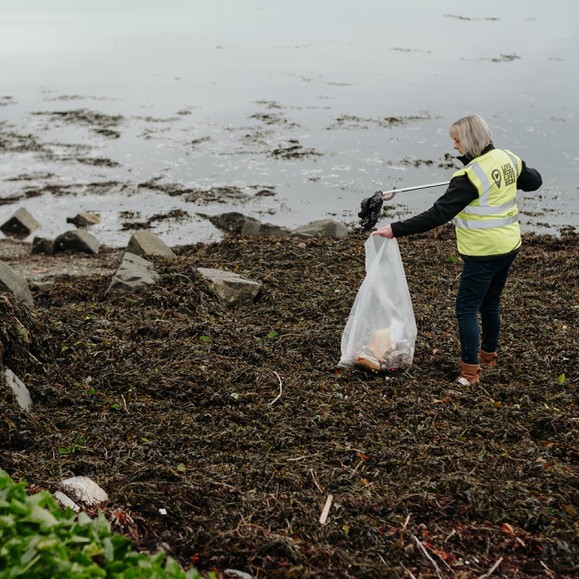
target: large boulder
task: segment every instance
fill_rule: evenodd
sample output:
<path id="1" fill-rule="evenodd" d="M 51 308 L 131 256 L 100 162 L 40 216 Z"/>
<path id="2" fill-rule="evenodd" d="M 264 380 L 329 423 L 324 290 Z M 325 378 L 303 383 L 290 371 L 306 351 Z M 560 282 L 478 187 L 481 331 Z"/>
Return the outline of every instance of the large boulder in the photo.
<path id="1" fill-rule="evenodd" d="M 212 286 L 216 293 L 223 302 L 228 305 L 234 305 L 246 303 L 254 301 L 261 289 L 262 284 L 245 278 L 237 274 L 217 269 L 200 267 L 196 269 Z"/>
<path id="2" fill-rule="evenodd" d="M 54 241 L 54 253 L 68 251 L 86 253 L 96 255 L 100 252 L 100 242 L 92 235 L 84 230 L 76 229 L 64 233 L 58 236 Z"/>
<path id="3" fill-rule="evenodd" d="M 107 291 L 106 294 L 119 293 L 133 293 L 141 291 L 150 285 L 158 283 L 159 275 L 152 263 L 139 256 L 126 251 L 122 261 L 114 275 Z"/>
<path id="4" fill-rule="evenodd" d="M 33 298 L 27 280 L 4 262 L 0 261 L 0 292 L 8 292 L 27 305 L 32 306 L 34 305 Z"/>
<path id="5" fill-rule="evenodd" d="M 343 238 L 348 236 L 349 230 L 345 225 L 332 219 L 324 219 L 311 222 L 303 226 L 296 228 L 293 233 L 301 237 L 328 237 Z"/>
<path id="6" fill-rule="evenodd" d="M 40 227 L 40 225 L 25 208 L 19 208 L 13 215 L 12 217 L 0 226 L 0 230 L 7 236 L 21 238 L 27 237 L 31 233 Z"/>
<path id="7" fill-rule="evenodd" d="M 291 230 L 285 227 L 267 223 L 262 223 L 258 221 L 257 223 L 248 222 L 242 227 L 241 234 L 243 236 L 261 236 L 284 237 L 291 235 Z"/>
<path id="8" fill-rule="evenodd" d="M 291 235 L 291 231 L 288 228 L 267 223 L 263 223 L 256 219 L 237 212 L 230 212 L 214 216 L 200 215 L 207 218 L 217 228 L 227 232 L 245 236 L 268 236 L 285 237 Z"/>
<path id="9" fill-rule="evenodd" d="M 146 231 L 140 231 L 132 235 L 127 246 L 126 251 L 130 253 L 144 257 L 152 256 L 175 257 L 175 253 L 154 233 Z"/>
<path id="10" fill-rule="evenodd" d="M 238 212 L 229 212 L 218 215 L 210 216 L 203 214 L 198 214 L 201 216 L 208 219 L 215 227 L 223 231 L 236 234 L 240 234 L 245 226 L 249 225 L 253 226 L 260 223 L 258 220 L 244 215 Z"/>
<path id="11" fill-rule="evenodd" d="M 32 244 L 31 253 L 34 254 L 44 253 L 45 254 L 52 255 L 54 252 L 55 240 L 44 238 L 34 237 Z"/>
<path id="12" fill-rule="evenodd" d="M 67 223 L 71 223 L 77 227 L 86 227 L 97 224 L 101 222 L 101 218 L 100 214 L 92 212 L 81 212 L 74 217 L 70 217 L 66 219 Z"/>

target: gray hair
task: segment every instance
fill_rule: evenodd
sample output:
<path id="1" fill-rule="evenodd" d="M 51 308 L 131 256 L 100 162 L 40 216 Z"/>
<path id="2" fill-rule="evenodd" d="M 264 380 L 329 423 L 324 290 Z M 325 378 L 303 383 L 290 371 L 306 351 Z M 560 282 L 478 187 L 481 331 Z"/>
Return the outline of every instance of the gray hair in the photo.
<path id="1" fill-rule="evenodd" d="M 451 125 L 449 132 L 451 138 L 458 138 L 463 149 L 465 155 L 470 158 L 474 158 L 480 155 L 487 146 L 492 143 L 492 133 L 485 120 L 478 115 L 472 114 L 458 120 Z"/>

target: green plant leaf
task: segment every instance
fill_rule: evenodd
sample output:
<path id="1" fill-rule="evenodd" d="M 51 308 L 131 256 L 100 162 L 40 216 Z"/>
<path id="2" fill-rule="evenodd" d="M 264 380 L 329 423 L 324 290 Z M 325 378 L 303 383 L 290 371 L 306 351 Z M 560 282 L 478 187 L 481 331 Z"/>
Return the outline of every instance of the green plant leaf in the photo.
<path id="1" fill-rule="evenodd" d="M 104 512 L 99 511 L 95 520 L 84 512 L 76 513 L 70 509 L 63 510 L 54 497 L 45 490 L 28 496 L 25 482 L 15 483 L 6 472 L 0 469 L 0 577 L 135 577 L 189 579 L 200 579 L 200 575 L 192 568 L 184 571 L 176 560 L 169 557 L 163 552 L 153 554 L 136 552 L 130 539 L 122 535 L 112 533 Z M 82 437 L 77 435 L 76 442 L 82 442 Z"/>

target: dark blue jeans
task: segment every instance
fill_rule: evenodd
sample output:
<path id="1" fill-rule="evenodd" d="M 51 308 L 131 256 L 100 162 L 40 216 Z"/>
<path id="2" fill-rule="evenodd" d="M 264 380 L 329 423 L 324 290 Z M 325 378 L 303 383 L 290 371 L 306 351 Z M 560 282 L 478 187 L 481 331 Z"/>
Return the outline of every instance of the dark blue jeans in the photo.
<path id="1" fill-rule="evenodd" d="M 500 328 L 500 298 L 507 279 L 510 267 L 517 254 L 512 254 L 502 258 L 480 261 L 465 261 L 461 275 L 460 284 L 456 299 L 456 315 L 458 322 L 459 337 L 461 346 L 461 358 L 464 363 L 471 364 L 478 364 L 478 353 L 480 348 L 486 352 L 495 352 L 498 347 Z M 482 331 L 482 342 L 479 347 L 479 331 L 476 315 L 480 312 Z"/>

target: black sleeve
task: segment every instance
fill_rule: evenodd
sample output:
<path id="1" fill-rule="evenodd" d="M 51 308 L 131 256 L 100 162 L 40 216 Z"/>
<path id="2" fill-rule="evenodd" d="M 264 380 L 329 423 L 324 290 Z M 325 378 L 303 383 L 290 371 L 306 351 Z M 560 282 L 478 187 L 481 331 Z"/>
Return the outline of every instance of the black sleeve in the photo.
<path id="1" fill-rule="evenodd" d="M 538 189 L 542 184 L 542 178 L 539 172 L 535 169 L 530 168 L 526 166 L 525 162 L 523 160 L 522 165 L 522 169 L 521 173 L 517 179 L 517 189 L 524 191 L 534 191 Z"/>
<path id="2" fill-rule="evenodd" d="M 465 175 L 461 175 L 452 179 L 445 193 L 435 202 L 431 208 L 420 214 L 405 220 L 393 223 L 391 225 L 394 237 L 401 237 L 413 234 L 426 232 L 450 221 L 468 205 L 478 197 L 478 192 L 476 188 Z"/>

